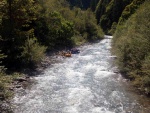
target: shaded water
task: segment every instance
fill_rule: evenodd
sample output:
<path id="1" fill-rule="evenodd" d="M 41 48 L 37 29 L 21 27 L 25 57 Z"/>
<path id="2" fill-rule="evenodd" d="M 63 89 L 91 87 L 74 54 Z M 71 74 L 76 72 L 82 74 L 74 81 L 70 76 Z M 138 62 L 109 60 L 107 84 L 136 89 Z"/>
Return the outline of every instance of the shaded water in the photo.
<path id="1" fill-rule="evenodd" d="M 50 67 L 45 70 L 43 74 L 37 76 L 35 79 L 38 82 L 29 89 L 25 90 L 26 94 L 22 95 L 20 93 L 16 94 L 16 95 L 13 101 L 16 108 L 14 112 L 17 113 L 143 113 L 148 111 L 148 107 L 146 111 L 142 106 L 143 106 L 139 101 L 137 96 L 131 93 L 126 90 L 126 84 L 122 82 L 123 79 L 120 74 L 113 73 L 117 70 L 112 63 L 113 59 L 110 52 L 111 44 L 112 37 L 108 36 L 104 36 L 107 38 L 96 44 L 87 45 L 80 48 L 81 52 L 82 53 L 74 55 L 70 58 L 57 58 L 60 62 L 54 64 Z"/>

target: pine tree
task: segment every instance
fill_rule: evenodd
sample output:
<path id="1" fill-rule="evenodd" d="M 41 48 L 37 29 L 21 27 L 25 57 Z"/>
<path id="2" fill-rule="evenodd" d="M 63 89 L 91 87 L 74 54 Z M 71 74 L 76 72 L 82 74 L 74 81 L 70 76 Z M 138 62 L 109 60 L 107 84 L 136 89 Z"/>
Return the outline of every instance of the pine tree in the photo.
<path id="1" fill-rule="evenodd" d="M 2 52 L 7 55 L 7 57 L 4 61 L 7 66 L 9 67 L 13 65 L 16 66 L 15 64 L 16 60 L 18 63 L 21 59 L 20 60 L 21 50 L 22 52 L 21 46 L 24 45 L 25 41 L 27 37 L 26 36 L 26 32 L 31 29 L 33 28 L 33 23 L 36 19 L 37 9 L 37 3 L 33 0 L 6 0 L 4 5 L 2 7 L 2 14 L 1 31 L 1 37 L 3 41 L 1 47 Z"/>

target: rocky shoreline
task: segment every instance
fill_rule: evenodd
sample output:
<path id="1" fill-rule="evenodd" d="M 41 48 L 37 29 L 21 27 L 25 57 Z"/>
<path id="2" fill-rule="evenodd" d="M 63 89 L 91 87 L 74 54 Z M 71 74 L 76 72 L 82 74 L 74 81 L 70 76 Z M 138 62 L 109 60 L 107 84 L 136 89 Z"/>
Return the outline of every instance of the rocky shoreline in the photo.
<path id="1" fill-rule="evenodd" d="M 61 62 L 57 60 L 59 59 L 56 60 L 56 58 L 61 57 L 59 58 L 64 58 L 63 56 L 59 55 L 60 54 L 58 53 L 62 51 L 56 51 L 54 52 L 48 53 L 42 60 L 39 64 L 37 64 L 36 68 L 32 69 L 26 68 L 28 69 L 25 69 L 20 72 L 21 76 L 20 78 L 20 76 L 13 79 L 13 80 L 8 87 L 8 90 L 14 95 L 17 93 L 23 92 L 27 89 L 31 87 L 32 87 L 32 85 L 36 83 L 36 82 L 33 77 L 34 77 L 40 74 L 48 67 L 52 64 L 59 62 Z M 14 107 L 11 99 L 6 99 L 8 100 L 0 100 L 0 109 L 1 113 L 13 113 L 13 109 L 15 109 Z M 13 97 L 13 96 L 11 97 L 12 99 Z"/>
<path id="2" fill-rule="evenodd" d="M 43 62 L 39 63 L 35 69 L 25 69 L 21 72 L 25 74 L 21 77 L 18 77 L 14 79 L 14 80 L 11 84 L 11 86 L 9 86 L 9 90 L 11 90 L 14 94 L 16 93 L 23 92 L 28 88 L 29 88 L 36 82 L 33 77 L 42 73 L 44 70 L 45 69 L 50 66 L 50 65 L 55 63 L 60 62 L 57 58 L 60 57 L 60 58 L 64 58 L 63 56 L 59 55 L 60 54 L 58 53 L 62 51 L 57 51 L 57 52 L 50 53 L 45 56 L 45 58 L 41 61 Z M 11 101 L 12 100 L 9 100 L 5 101 L 0 101 L 0 109 L 2 112 L 0 113 L 13 113 L 14 106 L 13 108 Z M 134 89 L 134 92 L 138 93 L 136 94 L 142 95 L 141 93 L 137 92 L 136 88 L 132 88 Z M 115 70 L 117 71 L 113 71 L 116 73 L 120 73 L 119 70 Z M 131 83 L 130 85 L 132 86 Z"/>
<path id="3" fill-rule="evenodd" d="M 27 89 L 31 87 L 35 82 L 34 78 L 33 77 L 43 72 L 43 70 L 49 66 L 54 62 L 50 60 L 52 59 L 51 58 L 55 55 L 54 54 L 50 55 L 45 56 L 41 63 L 39 63 L 35 69 L 25 69 L 18 73 L 22 75 L 21 76 L 13 78 L 12 82 L 7 86 L 7 90 L 9 90 L 6 92 L 12 93 L 9 95 L 12 95 L 11 98 L 7 99 L 4 99 L 0 97 L 1 98 L 0 101 L 0 113 L 13 113 L 13 109 L 14 109 L 12 102 L 13 95 L 15 95 L 17 93 L 22 92 Z"/>
<path id="4" fill-rule="evenodd" d="M 24 90 L 30 86 L 32 85 L 30 84 L 32 84 L 34 80 L 33 81 L 32 77 L 27 76 L 29 75 L 23 75 L 25 76 L 15 78 L 12 82 L 8 87 L 9 94 L 10 92 L 12 95 L 10 99 L 9 97 L 9 99 L 5 100 L 1 99 L 0 102 L 0 109 L 1 113 L 13 113 L 13 107 L 11 102 L 11 98 L 12 98 L 13 98 L 13 95 L 18 92 L 16 91 L 22 89 Z"/>
<path id="5" fill-rule="evenodd" d="M 11 102 L 11 98 L 14 98 L 13 97 L 14 93 L 15 94 L 17 90 L 23 88 L 21 89 L 26 89 L 29 85 L 30 84 L 32 83 L 31 79 L 32 81 L 31 77 L 30 77 L 26 75 L 22 77 L 18 77 L 13 80 L 8 87 L 9 94 L 10 92 L 11 94 L 9 95 L 13 95 L 11 96 L 12 97 L 6 100 L 5 99 L 1 99 L 0 102 L 0 109 L 1 113 L 13 113 L 13 107 Z"/>

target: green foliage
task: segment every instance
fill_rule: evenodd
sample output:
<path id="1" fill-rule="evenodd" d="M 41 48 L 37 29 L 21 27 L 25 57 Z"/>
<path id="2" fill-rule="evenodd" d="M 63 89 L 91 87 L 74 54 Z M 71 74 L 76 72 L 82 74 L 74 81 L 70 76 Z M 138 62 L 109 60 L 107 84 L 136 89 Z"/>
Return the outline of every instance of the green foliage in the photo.
<path id="1" fill-rule="evenodd" d="M 97 21 L 97 23 L 99 23 L 102 28 L 106 34 L 107 33 L 108 33 L 111 28 L 113 23 L 115 22 L 118 23 L 118 21 L 122 13 L 122 12 L 126 6 L 127 5 L 133 0 L 99 0 L 99 1 L 96 8 L 95 12 Z"/>
<path id="2" fill-rule="evenodd" d="M 3 55 L 5 54 L 0 53 L 0 73 L 4 70 L 4 66 L 2 64 L 2 60 L 7 57 L 5 56 L 7 55 Z M 1 49 L 0 51 L 1 53 Z"/>
<path id="3" fill-rule="evenodd" d="M 46 7 L 45 11 L 42 17 L 37 22 L 37 26 L 35 29 L 36 35 L 38 36 L 38 40 L 48 47 L 49 49 L 58 47 L 63 46 L 65 47 L 74 45 L 76 42 L 76 41 L 75 37 L 79 37 L 82 36 L 82 40 L 89 40 L 98 39 L 102 37 L 103 37 L 103 32 L 101 28 L 97 26 L 96 21 L 96 20 L 92 11 L 90 10 L 88 10 L 84 11 L 79 8 L 73 7 L 75 8 L 70 9 L 68 5 L 59 5 L 62 4 L 62 1 L 57 1 L 51 0 L 53 1 L 46 1 L 43 7 Z M 84 34 L 88 34 L 86 38 Z"/>
<path id="4" fill-rule="evenodd" d="M 150 14 L 149 9 L 150 11 L 150 2 L 148 1 L 147 1 L 138 9 L 134 15 L 130 17 L 124 25 L 121 25 L 118 27 L 114 36 L 114 45 L 113 43 L 117 56 L 118 56 L 119 66 L 122 71 L 126 72 L 129 77 L 134 80 L 134 84 L 139 87 L 141 88 L 141 90 L 147 92 L 145 93 L 150 93 L 150 80 L 149 63 L 150 45 L 150 35 L 149 37 L 150 31 L 149 29 L 150 25 L 150 17 L 149 19 Z"/>
<path id="5" fill-rule="evenodd" d="M 27 64 L 31 65 L 36 64 L 40 62 L 44 56 L 45 50 L 46 52 L 46 47 L 40 45 L 37 41 L 35 37 L 34 38 L 33 30 L 30 30 L 29 32 L 28 39 L 26 41 L 24 47 L 23 45 L 22 57 L 24 58 L 24 62 Z"/>
<path id="6" fill-rule="evenodd" d="M 9 103 L 12 98 L 13 98 L 14 92 L 12 90 L 13 86 L 14 88 L 13 84 L 14 80 L 19 77 L 22 77 L 23 75 L 18 73 L 14 73 L 10 75 L 8 75 L 3 71 L 1 71 L 0 74 L 0 111 L 3 113 L 12 113 L 12 109 L 10 103 Z M 8 105 L 4 107 L 4 104 L 6 104 Z"/>
<path id="7" fill-rule="evenodd" d="M 113 23 L 110 30 L 109 29 L 108 34 L 113 35 L 114 34 L 116 30 L 117 24 L 118 23 L 114 22 Z"/>
<path id="8" fill-rule="evenodd" d="M 145 0 L 132 0 L 132 2 L 128 5 L 127 5 L 123 11 L 121 16 L 119 20 L 119 24 L 118 22 L 119 25 L 124 23 L 124 21 L 126 21 L 131 15 L 135 13 L 136 9 L 143 3 L 144 3 Z"/>
<path id="9" fill-rule="evenodd" d="M 107 4 L 111 1 L 109 0 L 104 1 L 106 0 L 99 0 L 99 1 L 96 8 L 95 12 L 97 21 L 98 24 L 100 20 L 100 19 L 105 12 Z"/>
<path id="10" fill-rule="evenodd" d="M 75 7 L 73 6 L 79 7 L 83 9 L 88 9 L 89 8 L 92 1 L 93 0 L 67 0 L 71 5 L 71 7 Z"/>
<path id="11" fill-rule="evenodd" d="M 142 71 L 142 73 L 141 71 L 142 75 L 140 83 L 143 91 L 144 90 L 146 93 L 150 93 L 150 53 L 149 56 L 148 54 L 142 63 L 142 69 L 141 67 Z"/>
<path id="12" fill-rule="evenodd" d="M 70 9 L 70 6 L 66 0 L 44 0 L 46 1 L 40 0 L 36 1 L 32 0 L 3 0 L 0 3 L 0 31 L 0 49 L 7 57 L 3 60 L 3 64 L 8 68 L 19 68 L 22 63 L 37 62 L 39 58 L 35 59 L 35 54 L 44 54 L 42 52 L 38 53 L 37 48 L 41 48 L 42 50 L 38 49 L 39 50 L 44 52 L 45 50 L 42 45 L 46 46 L 49 50 L 62 47 L 69 47 L 74 45 L 75 41 L 73 37 L 82 37 L 82 40 L 94 40 L 103 37 L 103 32 L 100 27 L 96 26 L 96 20 L 93 13 L 89 10 L 82 11 L 80 8 L 74 8 Z M 85 7 L 89 7 L 91 0 L 87 2 L 83 1 L 77 1 L 84 3 Z M 29 43 L 34 46 L 28 46 Z M 30 53 L 28 49 L 28 48 L 30 48 Z"/>
<path id="13" fill-rule="evenodd" d="M 17 70 L 21 69 L 25 67 L 33 67 L 40 63 L 45 54 L 47 47 L 49 50 L 59 48 L 66 47 L 70 47 L 74 45 L 79 45 L 84 43 L 88 41 L 92 41 L 103 37 L 103 32 L 101 28 L 97 25 L 96 20 L 92 11 L 90 10 L 86 10 L 84 11 L 79 8 L 74 8 L 70 9 L 70 6 L 66 0 L 36 0 L 38 1 L 32 0 L 1 0 L 0 3 L 0 101 L 6 100 L 12 97 L 12 93 L 9 89 L 13 81 L 19 74 L 6 75 L 4 67 L 6 67 L 8 72 L 13 72 Z M 78 3 L 84 3 L 82 8 L 87 9 L 90 5 L 91 0 L 86 1 L 82 0 L 83 1 L 78 0 Z M 1 109 L 1 102 L 0 104 L 0 111 Z M 93 8 L 95 7 L 93 3 Z"/>
<path id="14" fill-rule="evenodd" d="M 99 1 L 100 0 L 91 0 L 90 7 L 92 11 L 95 11 L 97 5 Z"/>
<path id="15" fill-rule="evenodd" d="M 82 10 L 78 8 L 74 8 L 75 16 L 74 20 L 75 32 L 77 36 L 78 34 L 80 38 L 81 35 L 83 38 L 83 40 L 91 41 L 99 39 L 101 39 L 103 36 L 104 35 L 102 29 L 96 24 L 96 20 L 94 16 L 94 15 L 90 9 L 89 9 L 86 11 L 82 11 Z"/>
<path id="16" fill-rule="evenodd" d="M 90 41 L 102 38 L 103 37 L 103 33 L 102 29 L 98 26 L 97 27 L 96 20 L 94 17 L 93 12 L 92 14 L 91 10 L 87 10 L 85 18 L 87 19 L 85 21 L 86 31 L 88 35 L 87 39 Z"/>
<path id="17" fill-rule="evenodd" d="M 13 92 L 9 89 L 12 87 L 12 83 L 16 78 L 24 76 L 22 74 L 16 73 L 11 74 L 13 75 L 8 75 L 3 71 L 1 71 L 0 74 L 0 101 L 11 99 L 13 95 Z"/>
<path id="18" fill-rule="evenodd" d="M 4 73 L 5 72 L 0 72 L 0 100 L 5 100 L 11 97 L 12 95 L 13 94 L 9 91 L 8 87 L 8 84 L 12 83 L 11 82 L 11 78 Z"/>
<path id="19" fill-rule="evenodd" d="M 74 45 L 77 45 L 78 46 L 83 44 L 87 42 L 87 38 L 86 40 L 87 36 L 87 33 L 86 35 L 85 33 L 83 37 L 79 35 L 77 35 L 73 37 L 72 38 L 72 39 L 74 43 Z"/>
<path id="20" fill-rule="evenodd" d="M 71 42 L 71 37 L 73 36 L 74 32 L 73 27 L 73 23 L 70 22 L 65 20 L 60 14 L 61 13 L 56 12 L 52 12 L 49 17 L 48 22 L 51 22 L 48 27 L 49 27 L 49 35 L 50 37 L 56 45 L 63 45 L 61 46 L 65 45 L 63 46 L 70 44 Z"/>
<path id="21" fill-rule="evenodd" d="M 5 1 L 1 8 L 2 17 L 1 28 L 0 26 L 1 36 L 0 44 L 1 44 L 0 50 L 2 50 L 2 54 L 3 53 L 8 56 L 3 60 L 3 64 L 5 64 L 5 66 L 9 68 L 13 67 L 14 69 L 18 64 L 18 67 L 21 63 L 22 62 L 20 58 L 22 50 L 21 47 L 25 43 L 27 31 L 31 29 L 33 26 L 33 21 L 37 20 L 36 19 L 37 10 L 37 4 L 33 1 L 35 0 L 25 0 L 27 1 L 21 0 L 9 0 Z"/>
<path id="22" fill-rule="evenodd" d="M 42 24 L 40 21 L 41 21 L 41 20 L 39 20 L 38 25 L 39 23 L 40 22 L 41 25 L 42 26 L 37 26 L 37 28 L 35 30 L 36 34 L 40 36 L 40 37 L 37 38 L 43 43 L 41 44 L 47 45 L 49 49 L 54 48 L 58 46 L 71 46 L 71 38 L 74 34 L 74 32 L 73 23 L 68 21 L 63 18 L 59 12 L 55 11 L 54 12 L 50 12 L 49 14 L 45 16 L 45 23 L 43 20 Z M 44 29 L 44 32 L 43 29 L 39 29 L 41 28 L 45 28 Z"/>

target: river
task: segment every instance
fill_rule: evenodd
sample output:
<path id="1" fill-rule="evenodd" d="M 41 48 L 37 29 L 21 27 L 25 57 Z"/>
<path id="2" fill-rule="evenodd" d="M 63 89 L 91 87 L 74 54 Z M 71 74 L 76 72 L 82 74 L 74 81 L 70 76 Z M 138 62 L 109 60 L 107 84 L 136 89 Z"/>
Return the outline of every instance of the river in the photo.
<path id="1" fill-rule="evenodd" d="M 88 44 L 79 48 L 81 52 L 72 56 L 71 58 L 64 58 L 60 57 L 56 58 L 51 58 L 60 62 L 54 63 L 49 67 L 45 69 L 43 73 L 34 77 L 36 83 L 32 85 L 31 89 L 26 89 L 23 94 L 17 93 L 13 100 L 14 106 L 17 108 L 13 111 L 16 113 L 148 113 L 150 109 L 149 107 L 144 107 L 144 103 L 141 102 L 141 100 L 145 101 L 141 95 L 137 95 L 129 90 L 131 88 L 127 84 L 126 80 L 122 78 L 122 77 L 119 73 L 115 73 L 117 69 L 113 63 L 114 57 L 112 56 L 110 51 L 112 38 L 111 36 L 104 36 L 106 38 L 97 43 L 92 44 Z"/>

